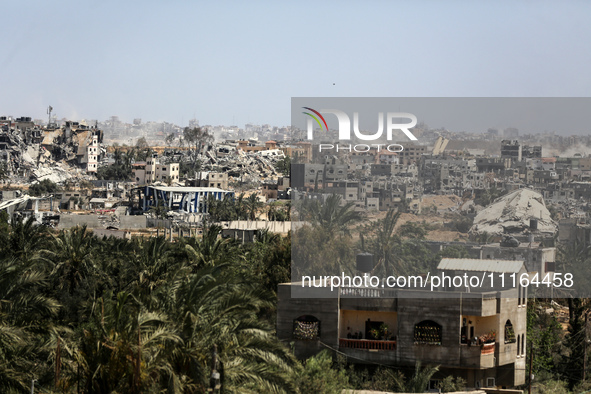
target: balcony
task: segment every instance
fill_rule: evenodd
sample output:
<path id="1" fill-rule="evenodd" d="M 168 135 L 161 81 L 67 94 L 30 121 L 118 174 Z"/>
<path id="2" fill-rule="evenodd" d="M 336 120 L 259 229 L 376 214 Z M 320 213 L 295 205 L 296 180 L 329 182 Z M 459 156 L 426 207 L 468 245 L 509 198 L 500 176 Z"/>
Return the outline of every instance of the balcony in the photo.
<path id="1" fill-rule="evenodd" d="M 495 343 L 491 343 L 489 344 L 485 344 L 481 345 L 481 355 L 492 354 L 494 354 L 495 350 Z"/>
<path id="2" fill-rule="evenodd" d="M 352 349 L 373 350 L 378 351 L 382 350 L 387 351 L 396 351 L 396 341 L 384 340 L 378 340 L 356 339 L 351 339 L 339 338 L 339 345 L 340 349 L 349 348 L 347 349 Z"/>
<path id="3" fill-rule="evenodd" d="M 488 368 L 494 367 L 495 357 L 495 353 L 496 343 L 491 343 L 489 344 L 475 345 L 469 346 L 464 344 L 460 345 L 460 352 L 461 356 L 460 361 L 460 365 L 465 367 Z"/>

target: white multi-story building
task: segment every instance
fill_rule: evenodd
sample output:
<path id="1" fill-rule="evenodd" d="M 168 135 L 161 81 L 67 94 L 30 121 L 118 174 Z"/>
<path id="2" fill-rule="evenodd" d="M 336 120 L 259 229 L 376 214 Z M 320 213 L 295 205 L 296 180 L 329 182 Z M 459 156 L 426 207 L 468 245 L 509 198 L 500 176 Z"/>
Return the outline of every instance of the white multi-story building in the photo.
<path id="1" fill-rule="evenodd" d="M 177 182 L 179 179 L 179 163 L 168 163 L 164 164 L 159 162 L 159 159 L 155 156 L 148 158 L 145 167 L 138 167 L 133 170 L 136 183 L 141 184 L 148 184 L 159 181 L 162 182 Z"/>
<path id="2" fill-rule="evenodd" d="M 87 169 L 86 167 L 87 172 L 97 172 L 98 162 L 99 151 L 98 136 L 96 135 L 92 135 L 92 142 L 87 146 L 86 151 L 86 157 Z"/>

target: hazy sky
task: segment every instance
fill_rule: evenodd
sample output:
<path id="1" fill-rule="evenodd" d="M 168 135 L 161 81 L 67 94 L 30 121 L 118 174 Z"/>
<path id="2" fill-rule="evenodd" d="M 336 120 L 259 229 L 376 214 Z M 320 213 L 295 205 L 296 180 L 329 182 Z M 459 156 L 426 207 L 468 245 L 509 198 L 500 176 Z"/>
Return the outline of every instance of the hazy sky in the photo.
<path id="1" fill-rule="evenodd" d="M 291 96 L 380 97 L 433 96 L 591 96 L 591 2 L 488 1 L 180 1 L 5 1 L 0 26 L 0 114 L 45 118 L 46 107 L 51 104 L 59 118 L 103 120 L 114 114 L 128 122 L 137 117 L 147 120 L 166 120 L 184 125 L 194 116 L 203 124 L 235 124 L 243 127 L 246 122 L 286 125 L 290 123 L 290 102 Z"/>

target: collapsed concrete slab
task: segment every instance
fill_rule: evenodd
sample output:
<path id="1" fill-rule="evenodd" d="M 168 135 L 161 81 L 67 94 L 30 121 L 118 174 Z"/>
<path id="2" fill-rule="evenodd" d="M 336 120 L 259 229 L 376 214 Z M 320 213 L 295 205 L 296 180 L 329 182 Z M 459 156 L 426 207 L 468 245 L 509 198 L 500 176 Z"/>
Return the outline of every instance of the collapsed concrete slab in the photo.
<path id="1" fill-rule="evenodd" d="M 33 175 L 38 182 L 40 182 L 47 179 L 55 183 L 60 183 L 65 181 L 73 177 L 71 173 L 67 170 L 61 167 L 57 166 L 51 167 L 42 167 L 37 169 L 33 171 Z"/>
<path id="2" fill-rule="evenodd" d="M 516 234 L 537 231 L 541 233 L 554 234 L 557 230 L 557 225 L 552 219 L 543 199 L 542 195 L 529 189 L 520 189 L 499 198 L 476 215 L 470 233 L 477 234 L 486 233 L 497 235 L 511 233 Z"/>

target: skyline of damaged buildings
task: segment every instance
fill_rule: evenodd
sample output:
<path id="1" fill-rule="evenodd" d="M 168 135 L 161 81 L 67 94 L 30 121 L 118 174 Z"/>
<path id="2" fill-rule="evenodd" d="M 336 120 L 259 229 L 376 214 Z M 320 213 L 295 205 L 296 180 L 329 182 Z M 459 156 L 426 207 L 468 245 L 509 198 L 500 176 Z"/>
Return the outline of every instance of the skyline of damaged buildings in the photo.
<path id="1" fill-rule="evenodd" d="M 131 124 L 123 123 L 115 116 L 103 122 L 54 120 L 42 125 L 28 117 L 13 118 L 0 116 L 0 162 L 5 164 L 5 178 L 14 183 L 36 182 L 46 179 L 62 184 L 68 180 L 93 181 L 97 170 L 114 162 L 113 145 L 123 147 L 129 139 L 144 138 L 153 149 L 152 155 L 144 160 L 133 161 L 130 180 L 110 180 L 124 191 L 118 197 L 97 191 L 78 194 L 76 208 L 96 207 L 102 198 L 108 206 L 129 197 L 129 189 L 145 184 L 232 189 L 245 184 L 261 195 L 261 199 L 300 199 L 328 193 L 340 194 L 344 202 L 353 201 L 358 209 L 373 211 L 400 209 L 418 214 L 424 209 L 423 195 L 453 195 L 474 200 L 481 199 L 492 189 L 508 192 L 527 187 L 539 193 L 548 204 L 560 204 L 553 208 L 562 218 L 585 217 L 588 204 L 586 200 L 591 194 L 591 136 L 562 136 L 555 133 L 531 134 L 519 137 L 519 130 L 512 128 L 502 130 L 490 129 L 485 133 L 456 133 L 443 129 L 432 129 L 420 124 L 416 132 L 420 143 L 405 144 L 402 152 L 396 153 L 371 149 L 367 152 L 339 152 L 324 154 L 310 142 L 293 140 L 289 128 L 247 124 L 244 128 L 218 126 L 215 130 L 216 137 L 229 137 L 204 146 L 197 152 L 182 140 L 184 128 L 167 122 L 144 122 L 136 118 Z M 291 171 L 279 171 L 276 165 L 287 156 L 292 157 Z M 194 163 L 200 163 L 199 171 L 186 171 Z M 553 154 L 559 150 L 573 154 L 569 157 Z M 191 127 L 197 127 L 199 122 L 193 119 L 188 122 Z M 62 207 L 72 207 L 71 203 L 62 203 Z"/>
<path id="2" fill-rule="evenodd" d="M 591 192 L 591 137 L 548 134 L 519 136 L 516 129 L 478 133 L 455 133 L 422 125 L 416 133 L 420 142 L 405 144 L 402 152 L 379 151 L 376 147 L 363 152 L 322 152 L 316 143 L 292 139 L 288 128 L 220 128 L 219 136 L 232 137 L 188 144 L 183 141 L 183 128 L 165 123 L 143 129 L 139 119 L 130 127 L 118 125 L 113 118 L 104 124 L 68 121 L 41 127 L 27 117 L 14 119 L 0 118 L 0 162 L 6 164 L 5 184 L 22 184 L 3 191 L 0 207 L 11 215 L 34 216 L 40 224 L 64 228 L 83 224 L 97 235 L 125 237 L 164 235 L 170 239 L 198 233 L 213 201 L 238 200 L 244 191 L 262 204 L 248 220 L 221 220 L 222 235 L 244 242 L 253 242 L 257 230 L 264 229 L 286 235 L 302 222 L 290 222 L 290 214 L 280 216 L 275 201 L 285 208 L 307 198 L 325 201 L 332 194 L 340 195 L 342 204 L 352 203 L 355 209 L 375 220 L 394 208 L 417 220 L 440 221 L 453 226 L 452 239 L 424 239 L 424 246 L 435 255 L 449 248 L 462 247 L 468 258 L 442 260 L 438 268 L 486 273 L 501 263 L 506 274 L 551 275 L 564 269 L 557 264 L 557 242 L 591 245 L 590 202 Z M 465 378 L 472 387 L 513 386 L 524 383 L 526 328 L 525 291 L 509 302 L 489 292 L 474 300 L 474 311 L 462 303 L 452 308 L 424 307 L 422 301 L 397 301 L 398 308 L 372 299 L 348 300 L 340 307 L 328 299 L 316 304 L 287 298 L 287 285 L 280 285 L 278 324 L 283 339 L 296 341 L 296 354 L 313 354 L 317 349 L 309 339 L 322 339 L 341 352 L 390 364 L 413 363 L 418 359 L 440 362 L 451 354 L 459 354 L 461 361 L 447 365 L 448 373 Z M 129 159 L 128 179 L 96 179 L 97 171 L 123 161 Z M 24 185 L 33 185 L 46 178 L 62 187 L 37 197 L 30 196 Z M 384 341 L 370 336 L 371 329 L 388 322 L 394 336 L 385 347 Z M 294 327 L 319 327 L 321 321 L 324 329 L 313 331 L 313 338 L 302 338 Z M 496 342 L 479 344 L 479 339 L 493 330 L 504 335 Z M 122 145 L 142 137 L 150 148 Z M 422 343 L 421 332 L 437 332 L 436 339 Z M 147 152 L 141 160 L 126 154 L 133 150 Z M 395 300 L 399 295 L 392 290 L 384 300 Z M 431 356 L 424 354 L 424 344 L 435 350 Z M 415 312 L 406 315 L 405 308 Z M 150 135 L 145 130 L 158 130 Z"/>

